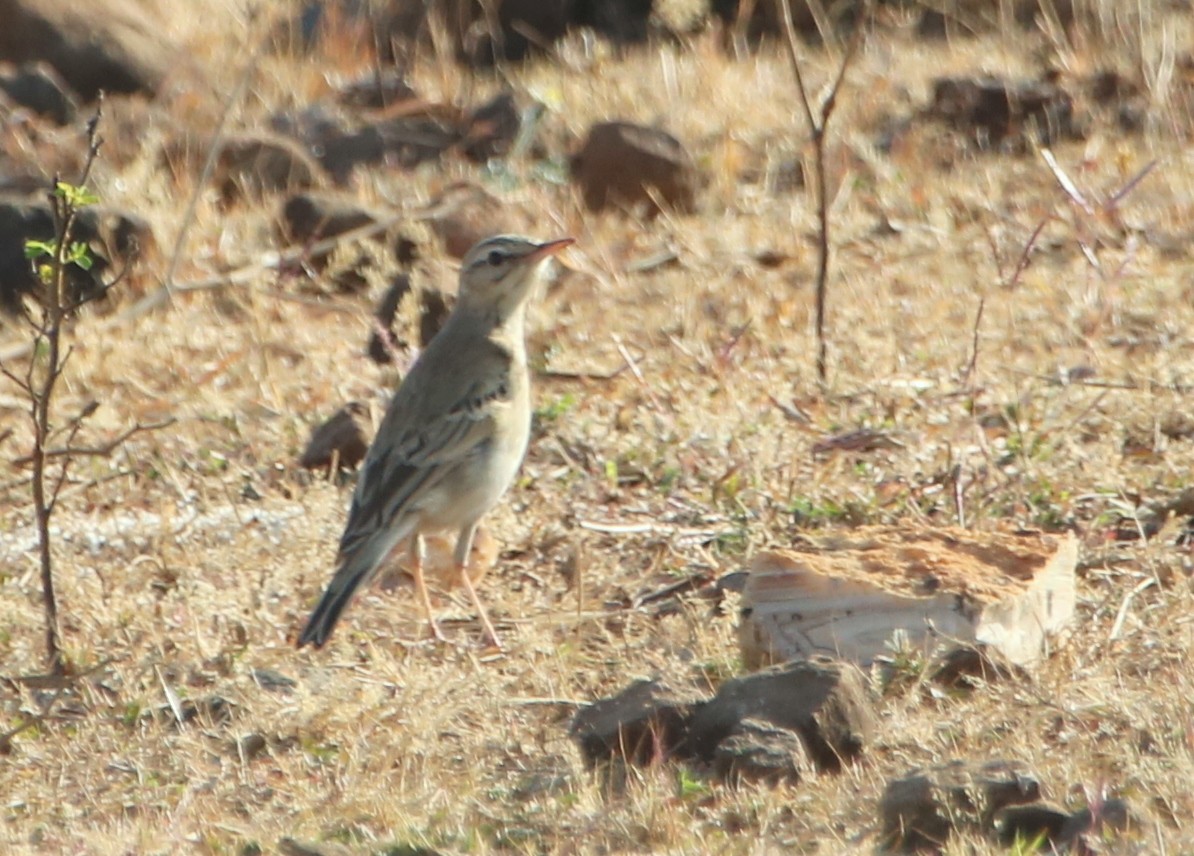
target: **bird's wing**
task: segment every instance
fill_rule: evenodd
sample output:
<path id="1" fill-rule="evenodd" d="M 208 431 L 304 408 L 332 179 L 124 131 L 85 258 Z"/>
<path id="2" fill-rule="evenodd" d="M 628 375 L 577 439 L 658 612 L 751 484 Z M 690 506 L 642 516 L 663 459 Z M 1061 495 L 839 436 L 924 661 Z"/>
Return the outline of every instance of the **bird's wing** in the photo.
<path id="1" fill-rule="evenodd" d="M 511 399 L 511 377 L 507 360 L 482 360 L 487 370 L 455 373 L 436 388 L 425 383 L 405 384 L 388 411 L 362 467 L 340 548 L 343 557 L 378 531 L 389 527 L 416 501 L 493 436 L 498 409 Z"/>

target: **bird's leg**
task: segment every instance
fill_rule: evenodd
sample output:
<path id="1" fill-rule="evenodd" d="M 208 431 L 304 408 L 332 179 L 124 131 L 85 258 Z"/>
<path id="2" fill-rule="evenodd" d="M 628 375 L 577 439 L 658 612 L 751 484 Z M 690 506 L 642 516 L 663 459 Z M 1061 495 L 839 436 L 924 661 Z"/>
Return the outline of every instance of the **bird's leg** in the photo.
<path id="1" fill-rule="evenodd" d="M 461 530 L 456 546 L 455 555 L 455 565 L 464 586 L 483 626 L 485 634 L 489 642 L 500 651 L 502 647 L 494 628 L 481 602 L 468 572 L 468 564 L 477 524 L 473 523 Z"/>
<path id="2" fill-rule="evenodd" d="M 431 636 L 438 641 L 446 641 L 435 620 L 429 595 L 425 582 L 423 571 L 424 559 L 424 542 L 421 534 L 416 532 L 411 536 L 409 558 L 410 570 L 430 628 Z"/>

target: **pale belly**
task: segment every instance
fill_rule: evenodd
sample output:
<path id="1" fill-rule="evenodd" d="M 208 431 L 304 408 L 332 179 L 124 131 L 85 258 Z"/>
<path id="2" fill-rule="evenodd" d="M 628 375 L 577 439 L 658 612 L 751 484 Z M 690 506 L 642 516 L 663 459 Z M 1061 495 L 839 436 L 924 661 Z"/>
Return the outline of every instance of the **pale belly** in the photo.
<path id="1" fill-rule="evenodd" d="M 498 502 L 509 487 L 520 467 L 529 442 L 529 417 L 526 426 L 513 426 L 513 430 L 494 437 L 487 443 L 479 447 L 466 459 L 460 462 L 436 489 L 430 492 L 420 508 L 424 529 L 461 529 L 476 522 Z"/>

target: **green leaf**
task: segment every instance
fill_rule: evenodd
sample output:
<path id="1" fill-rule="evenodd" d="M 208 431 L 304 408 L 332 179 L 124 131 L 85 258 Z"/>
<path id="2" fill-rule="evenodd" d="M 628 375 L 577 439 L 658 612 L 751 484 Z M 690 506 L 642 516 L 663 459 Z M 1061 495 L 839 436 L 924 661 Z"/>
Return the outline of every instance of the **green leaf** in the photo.
<path id="1" fill-rule="evenodd" d="M 56 249 L 56 241 L 45 241 L 33 239 L 26 239 L 24 247 L 24 254 L 27 259 L 34 259 L 44 256 L 54 256 Z"/>
<path id="2" fill-rule="evenodd" d="M 84 243 L 76 242 L 71 244 L 69 257 L 67 261 L 85 270 L 90 270 L 94 263 L 90 253 L 90 248 Z"/>
<path id="3" fill-rule="evenodd" d="M 56 195 L 65 201 L 69 207 L 75 210 L 99 202 L 98 198 L 94 195 L 84 186 L 77 186 L 59 181 L 56 188 Z"/>

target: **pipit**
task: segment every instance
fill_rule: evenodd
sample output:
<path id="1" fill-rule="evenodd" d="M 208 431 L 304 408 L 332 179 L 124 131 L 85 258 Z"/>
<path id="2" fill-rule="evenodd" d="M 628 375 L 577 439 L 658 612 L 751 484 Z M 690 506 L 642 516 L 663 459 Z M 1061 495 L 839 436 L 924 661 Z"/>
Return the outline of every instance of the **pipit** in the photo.
<path id="1" fill-rule="evenodd" d="M 396 392 L 362 466 L 339 551 L 336 572 L 298 639 L 298 645 L 323 646 L 353 594 L 377 572 L 398 542 L 409 538 L 409 569 L 434 637 L 443 638 L 435 621 L 423 573 L 425 550 L 423 533 L 456 531 L 454 563 L 491 644 L 501 645 L 466 568 L 478 522 L 504 494 L 521 463 L 528 445 L 531 413 L 524 333 L 525 306 L 546 260 L 573 242 L 569 237 L 540 244 L 522 237 L 498 236 L 480 241 L 462 260 L 458 301 L 446 324 L 416 362 Z"/>

